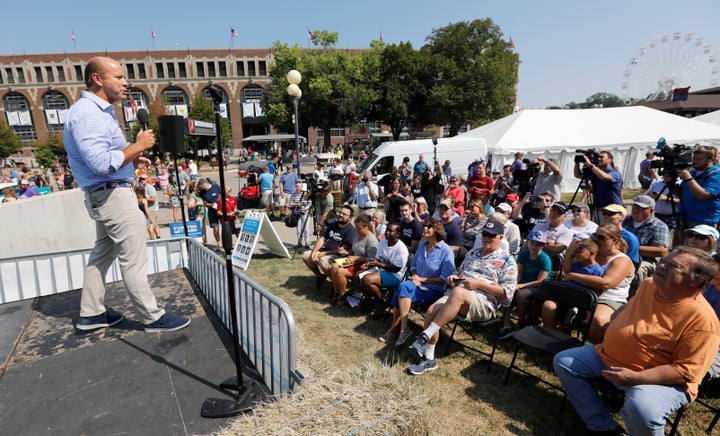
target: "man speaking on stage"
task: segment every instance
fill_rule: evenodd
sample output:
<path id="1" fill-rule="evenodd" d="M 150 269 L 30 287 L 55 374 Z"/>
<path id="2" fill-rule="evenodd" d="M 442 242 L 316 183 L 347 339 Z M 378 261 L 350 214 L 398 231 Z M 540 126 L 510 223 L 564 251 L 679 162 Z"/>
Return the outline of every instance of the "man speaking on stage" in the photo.
<path id="1" fill-rule="evenodd" d="M 80 315 L 76 325 L 77 330 L 87 331 L 114 326 L 123 321 L 125 316 L 106 307 L 104 303 L 105 287 L 104 278 L 114 259 L 118 258 L 123 279 L 131 300 L 147 332 L 174 331 L 186 327 L 191 319 L 172 315 L 158 307 L 147 278 L 147 260 L 145 220 L 132 188 L 136 165 L 143 166 L 151 162 L 141 154 L 155 145 L 155 137 L 152 131 L 144 128 L 138 133 L 136 142 L 128 145 L 115 113 L 113 104 L 124 100 L 129 90 L 123 68 L 117 61 L 106 57 L 92 57 L 85 68 L 84 79 L 87 89 L 83 91 L 80 99 L 68 110 L 64 132 L 64 144 L 73 173 L 85 196 L 85 204 L 90 216 L 96 223 L 96 242 L 86 265 L 81 301 Z"/>

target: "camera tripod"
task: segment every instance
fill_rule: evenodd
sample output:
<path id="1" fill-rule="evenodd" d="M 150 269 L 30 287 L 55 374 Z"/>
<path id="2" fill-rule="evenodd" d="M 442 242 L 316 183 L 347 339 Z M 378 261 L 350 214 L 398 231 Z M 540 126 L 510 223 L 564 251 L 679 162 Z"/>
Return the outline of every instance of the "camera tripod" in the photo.
<path id="1" fill-rule="evenodd" d="M 579 191 L 580 191 L 583 186 L 584 182 L 587 187 L 591 182 L 591 172 L 590 168 L 585 167 L 582 171 L 582 177 L 579 182 L 575 191 L 568 205 L 568 208 L 571 208 Z M 593 217 L 593 213 L 595 212 L 594 201 L 592 191 L 588 189 L 587 203 L 590 214 L 591 220 Z"/>
<path id="2" fill-rule="evenodd" d="M 306 230 L 307 225 L 312 215 L 313 224 L 313 235 L 317 237 L 317 228 L 316 224 L 317 220 L 316 213 L 316 209 L 315 198 L 311 193 L 310 201 L 311 199 L 311 204 L 309 209 L 303 213 L 302 223 L 298 223 L 298 226 L 301 226 L 297 242 L 296 243 L 292 258 L 294 260 L 295 256 L 301 248 L 301 241 Z"/>

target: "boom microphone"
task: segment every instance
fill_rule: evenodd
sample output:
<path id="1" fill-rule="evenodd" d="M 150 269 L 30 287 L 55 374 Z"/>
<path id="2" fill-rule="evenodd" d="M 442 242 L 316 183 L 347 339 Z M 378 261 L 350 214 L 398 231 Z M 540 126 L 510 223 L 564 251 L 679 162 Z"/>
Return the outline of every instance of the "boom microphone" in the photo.
<path id="1" fill-rule="evenodd" d="M 148 129 L 150 118 L 149 112 L 144 108 L 139 108 L 137 111 L 136 116 L 141 125 L 143 131 Z"/>

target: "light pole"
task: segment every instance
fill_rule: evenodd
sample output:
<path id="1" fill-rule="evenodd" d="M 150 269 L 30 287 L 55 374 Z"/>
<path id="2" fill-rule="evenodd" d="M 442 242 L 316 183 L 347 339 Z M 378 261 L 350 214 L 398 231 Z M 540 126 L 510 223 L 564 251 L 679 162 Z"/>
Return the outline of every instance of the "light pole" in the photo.
<path id="1" fill-rule="evenodd" d="M 299 137 L 298 114 L 298 108 L 299 100 L 302 96 L 302 92 L 299 86 L 298 86 L 301 81 L 302 77 L 299 71 L 295 70 L 290 70 L 287 75 L 287 80 L 289 83 L 287 90 L 288 94 L 293 97 L 294 118 L 293 122 L 294 126 L 296 161 L 298 178 L 301 178 L 300 159 Z"/>

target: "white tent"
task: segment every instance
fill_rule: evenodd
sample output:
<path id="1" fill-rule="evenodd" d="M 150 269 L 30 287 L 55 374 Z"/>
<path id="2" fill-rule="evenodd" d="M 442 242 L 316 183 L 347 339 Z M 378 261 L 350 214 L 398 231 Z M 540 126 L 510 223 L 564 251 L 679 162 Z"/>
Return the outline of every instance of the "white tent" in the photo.
<path id="1" fill-rule="evenodd" d="M 616 166 L 623 176 L 625 188 L 639 188 L 638 176 L 640 163 L 648 151 L 655 151 L 658 139 L 663 136 L 671 147 L 675 142 L 690 145 L 698 144 L 720 146 L 720 127 L 641 106 L 576 110 L 524 110 L 472 130 L 456 137 L 480 137 L 486 140 L 493 170 L 501 168 L 504 164 L 511 163 L 515 152 L 525 152 L 525 158 L 554 157 L 558 159 L 563 175 L 562 192 L 575 191 L 579 182 L 573 175 L 574 159 L 577 149 L 596 148 L 601 151 L 611 151 Z"/>
<path id="2" fill-rule="evenodd" d="M 717 110 L 712 112 L 692 118 L 694 120 L 701 121 L 719 126 L 720 126 L 720 110 Z"/>

